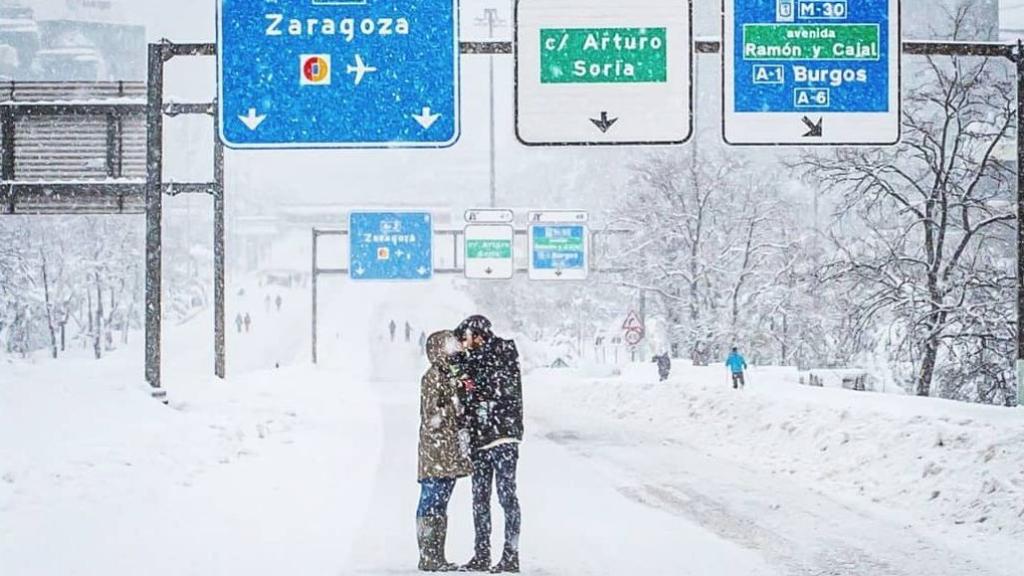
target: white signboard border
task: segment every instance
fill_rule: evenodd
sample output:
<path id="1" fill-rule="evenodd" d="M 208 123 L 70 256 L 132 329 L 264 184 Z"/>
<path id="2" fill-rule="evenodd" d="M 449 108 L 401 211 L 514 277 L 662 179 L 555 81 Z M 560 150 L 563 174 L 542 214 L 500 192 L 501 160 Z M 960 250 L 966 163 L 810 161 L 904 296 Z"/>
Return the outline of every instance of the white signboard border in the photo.
<path id="1" fill-rule="evenodd" d="M 466 278 L 472 280 L 510 280 L 514 278 L 515 272 L 515 230 L 513 225 L 509 224 L 485 223 L 473 223 L 466 225 L 464 229 L 463 244 L 464 273 Z M 498 270 L 501 274 L 496 273 L 492 274 L 477 274 L 470 264 L 469 252 L 470 229 L 484 229 L 496 231 L 500 229 L 506 231 L 512 246 L 512 252 L 507 264 L 507 273 L 504 273 L 503 269 Z"/>
<path id="2" fill-rule="evenodd" d="M 889 113 L 842 113 L 813 110 L 806 112 L 778 113 L 742 113 L 730 112 L 735 106 L 735 78 L 734 44 L 737 40 L 734 33 L 735 3 L 739 0 L 722 0 L 722 42 L 720 49 L 722 60 L 722 136 L 726 144 L 737 146 L 890 146 L 898 144 L 902 136 L 902 35 L 901 0 L 890 0 L 889 40 Z M 821 137 L 806 137 L 809 128 L 803 121 L 804 116 L 816 122 L 820 118 L 824 129 Z M 852 134 L 857 137 L 837 138 L 833 134 L 845 135 Z M 763 137 L 751 138 L 751 134 L 763 134 Z M 878 134 L 890 135 L 879 139 Z M 891 131 L 895 124 L 895 134 Z"/>
<path id="3" fill-rule="evenodd" d="M 688 16 L 687 42 L 689 46 L 688 57 L 688 97 L 687 118 L 688 130 L 686 136 L 678 140 L 630 140 L 626 141 L 602 140 L 562 141 L 547 142 L 529 141 L 523 137 L 520 127 L 521 114 L 520 105 L 520 85 L 519 81 L 520 65 L 520 4 L 525 0 L 514 0 L 513 43 L 514 69 L 513 73 L 514 93 L 514 122 L 516 138 L 521 144 L 531 147 L 601 146 L 635 146 L 680 145 L 687 143 L 692 137 L 695 131 L 694 124 L 695 92 L 694 88 L 695 48 L 693 28 L 693 0 L 680 0 L 680 4 L 685 3 Z"/>

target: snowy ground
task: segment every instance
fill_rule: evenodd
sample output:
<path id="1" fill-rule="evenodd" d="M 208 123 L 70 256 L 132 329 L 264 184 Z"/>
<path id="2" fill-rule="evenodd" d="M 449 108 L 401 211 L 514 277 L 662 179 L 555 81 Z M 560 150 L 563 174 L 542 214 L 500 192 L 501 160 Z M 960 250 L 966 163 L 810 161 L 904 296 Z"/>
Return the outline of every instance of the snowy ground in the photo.
<path id="1" fill-rule="evenodd" d="M 165 377 L 171 406 L 154 403 L 139 380 L 141 359 L 137 349 L 126 349 L 101 362 L 80 358 L 26 362 L 0 359 L 0 575 L 410 574 L 416 558 L 413 518 L 418 491 L 415 479 L 420 330 L 453 326 L 472 306 L 445 284 L 356 286 L 341 281 L 326 289 L 321 335 L 321 367 L 308 366 L 308 296 L 301 290 L 285 291 L 283 311 L 265 310 L 265 290 L 252 286 L 230 299 L 230 319 L 243 308 L 254 317 L 252 332 L 230 338 L 230 380 L 221 383 L 204 375 L 212 368 L 207 317 L 167 330 Z M 657 384 L 648 365 L 606 379 L 562 371 L 536 371 L 526 377 L 527 438 L 522 449 L 520 488 L 524 513 L 523 560 L 525 573 L 568 575 L 1019 575 L 1024 554 L 1024 411 L 794 386 L 792 373 L 765 369 L 752 373 L 750 389 L 734 394 L 718 369 L 680 369 L 669 383 Z M 451 558 L 469 559 L 472 537 L 468 482 L 461 482 L 452 503 Z M 390 343 L 385 326 L 393 318 L 399 325 L 398 343 Z M 415 330 L 407 345 L 401 327 L 407 319 Z"/>

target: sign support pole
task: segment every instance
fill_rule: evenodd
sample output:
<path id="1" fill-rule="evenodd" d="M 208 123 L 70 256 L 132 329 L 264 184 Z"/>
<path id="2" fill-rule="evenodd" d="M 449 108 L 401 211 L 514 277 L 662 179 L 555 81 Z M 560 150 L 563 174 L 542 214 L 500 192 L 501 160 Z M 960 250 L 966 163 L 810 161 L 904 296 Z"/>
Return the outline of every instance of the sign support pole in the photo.
<path id="1" fill-rule="evenodd" d="M 162 44 L 150 44 L 148 50 L 148 101 L 147 122 L 148 126 L 146 204 L 146 281 L 145 310 L 145 378 L 152 388 L 154 397 L 162 398 L 166 395 L 161 390 L 161 363 L 162 279 L 162 164 L 164 53 Z"/>
<path id="2" fill-rule="evenodd" d="M 312 255 L 311 278 L 312 295 L 311 336 L 311 350 L 312 362 L 315 366 L 318 362 L 317 353 L 317 341 L 318 293 L 318 275 L 317 271 L 318 251 L 318 230 L 314 228 L 312 231 Z"/>
<path id="3" fill-rule="evenodd" d="M 1017 313 L 1017 402 L 1018 406 L 1024 406 L 1024 332 L 1020 323 L 1024 317 L 1024 169 L 1024 104 L 1024 42 L 1018 40 L 1014 57 L 1017 69 L 1017 221 L 1018 228 L 1017 261 L 1017 286 L 1018 290 Z"/>

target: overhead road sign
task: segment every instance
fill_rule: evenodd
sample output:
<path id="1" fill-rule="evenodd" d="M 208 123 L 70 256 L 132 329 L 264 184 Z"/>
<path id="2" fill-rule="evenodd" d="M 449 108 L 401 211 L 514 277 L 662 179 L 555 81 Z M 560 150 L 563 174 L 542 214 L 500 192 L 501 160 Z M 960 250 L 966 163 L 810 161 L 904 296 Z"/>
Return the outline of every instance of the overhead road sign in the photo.
<path id="1" fill-rule="evenodd" d="M 350 254 L 349 275 L 354 280 L 428 280 L 433 276 L 432 242 L 433 238 L 432 219 L 430 214 L 421 212 L 385 213 L 355 212 L 350 215 L 349 224 Z"/>
<path id="2" fill-rule="evenodd" d="M 533 212 L 529 214 L 529 264 L 528 271 L 530 280 L 586 280 L 589 272 L 590 241 L 585 212 L 561 211 Z"/>
<path id="3" fill-rule="evenodd" d="M 459 61 L 457 0 L 220 0 L 218 6 L 218 49 L 221 139 L 232 148 L 351 148 L 374 147 L 442 147 L 454 144 L 459 135 Z"/>
<path id="4" fill-rule="evenodd" d="M 475 223 L 512 223 L 514 220 L 514 211 L 507 209 L 491 209 L 470 209 L 465 212 L 465 221 L 470 224 Z"/>
<path id="5" fill-rule="evenodd" d="M 512 224 L 470 224 L 466 226 L 464 239 L 465 243 L 465 276 L 470 279 L 511 279 L 514 274 L 514 242 L 515 232 Z"/>
<path id="6" fill-rule="evenodd" d="M 679 144 L 688 140 L 692 131 L 692 9 L 690 0 L 517 0 L 515 18 L 516 134 L 525 145 L 618 145 Z"/>
<path id="7" fill-rule="evenodd" d="M 837 145 L 847 144 L 890 145 L 900 141 L 900 0 L 723 0 L 723 133 L 727 144 Z"/>
<path id="8" fill-rule="evenodd" d="M 533 211 L 528 213 L 528 221 L 530 224 L 541 223 L 565 223 L 570 222 L 585 223 L 589 221 L 589 215 L 586 211 L 568 210 L 547 210 L 545 211 Z"/>

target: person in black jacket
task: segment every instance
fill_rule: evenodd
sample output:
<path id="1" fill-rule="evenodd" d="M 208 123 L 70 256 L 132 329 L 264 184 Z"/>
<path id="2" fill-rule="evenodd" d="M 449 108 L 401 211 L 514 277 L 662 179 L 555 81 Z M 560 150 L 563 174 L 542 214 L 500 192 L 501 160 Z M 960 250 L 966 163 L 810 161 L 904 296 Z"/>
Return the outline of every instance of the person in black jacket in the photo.
<path id="1" fill-rule="evenodd" d="M 521 520 L 521 513 L 516 491 L 516 477 L 520 443 L 523 437 L 523 411 L 521 377 L 517 349 L 513 341 L 499 338 L 492 333 L 490 321 L 482 316 L 472 316 L 459 325 L 455 332 L 462 340 L 464 351 L 457 354 L 454 361 L 459 366 L 463 381 L 460 397 L 466 409 L 464 426 L 468 429 L 473 467 L 472 485 L 475 534 L 475 554 L 464 569 L 470 571 L 519 572 L 518 544 Z M 505 543 L 501 559 L 497 565 L 490 567 L 491 553 L 490 547 L 491 525 L 490 505 L 492 485 L 496 486 L 498 498 L 505 514 Z"/>
<path id="2" fill-rule="evenodd" d="M 660 381 L 664 381 L 668 379 L 671 368 L 671 360 L 669 355 L 667 352 L 654 358 L 657 365 Z"/>

